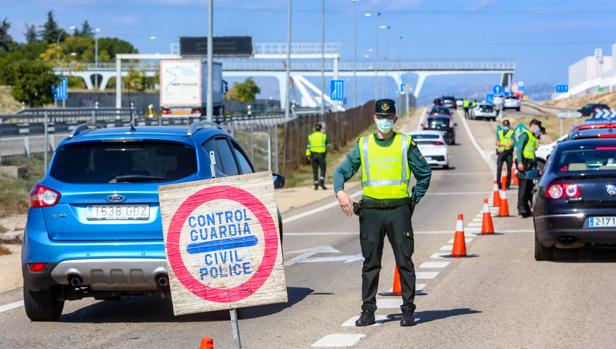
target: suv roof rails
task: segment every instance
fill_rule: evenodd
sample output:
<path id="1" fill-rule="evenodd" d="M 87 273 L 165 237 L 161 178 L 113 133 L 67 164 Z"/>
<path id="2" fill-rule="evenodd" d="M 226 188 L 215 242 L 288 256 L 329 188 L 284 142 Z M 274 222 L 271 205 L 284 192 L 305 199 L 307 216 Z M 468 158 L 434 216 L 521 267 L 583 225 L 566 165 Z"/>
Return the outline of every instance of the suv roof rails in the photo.
<path id="1" fill-rule="evenodd" d="M 68 138 L 72 138 L 77 136 L 85 132 L 91 131 L 94 130 L 100 129 L 102 128 L 98 125 L 94 123 L 85 123 L 83 124 L 77 125 L 71 134 Z"/>
<path id="2" fill-rule="evenodd" d="M 205 120 L 200 120 L 202 121 L 196 121 L 194 122 L 190 125 L 186 134 L 189 137 L 198 132 L 199 130 L 204 129 L 215 128 L 222 129 L 219 125 L 213 122 Z"/>

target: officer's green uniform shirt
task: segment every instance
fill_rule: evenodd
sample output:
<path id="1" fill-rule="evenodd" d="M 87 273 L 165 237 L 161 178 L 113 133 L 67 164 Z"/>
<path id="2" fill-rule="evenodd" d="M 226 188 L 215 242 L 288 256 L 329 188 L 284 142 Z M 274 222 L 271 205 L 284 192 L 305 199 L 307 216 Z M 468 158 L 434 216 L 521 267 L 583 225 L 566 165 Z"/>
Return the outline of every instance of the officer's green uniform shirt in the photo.
<path id="1" fill-rule="evenodd" d="M 413 188 L 411 197 L 415 202 L 419 202 L 422 197 L 424 196 L 428 189 L 431 177 L 431 169 L 427 162 L 420 152 L 414 141 L 409 148 L 407 157 L 409 166 L 417 181 Z M 361 166 L 359 143 L 351 151 L 333 174 L 334 193 L 344 189 L 344 183 L 351 178 L 358 171 Z M 380 140 L 375 132 L 373 136 L 377 144 L 384 147 L 390 146 L 393 143 L 394 137 L 392 137 L 388 140 Z M 370 200 L 370 198 L 364 197 L 364 199 Z"/>
<path id="2" fill-rule="evenodd" d="M 518 135 L 518 140 L 517 145 L 515 150 L 516 154 L 516 159 L 524 159 L 523 152 L 524 146 L 525 148 L 527 141 L 528 143 L 528 136 L 525 132 L 521 132 L 519 136 Z"/>

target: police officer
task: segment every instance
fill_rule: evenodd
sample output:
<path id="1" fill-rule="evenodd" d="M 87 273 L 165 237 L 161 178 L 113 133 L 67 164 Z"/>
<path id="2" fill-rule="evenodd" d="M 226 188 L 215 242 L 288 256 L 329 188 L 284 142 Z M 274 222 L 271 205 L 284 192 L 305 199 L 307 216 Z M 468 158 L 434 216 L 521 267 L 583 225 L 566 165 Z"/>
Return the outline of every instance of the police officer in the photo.
<path id="1" fill-rule="evenodd" d="M 355 326 L 367 326 L 375 323 L 376 299 L 384 240 L 386 234 L 392 247 L 402 283 L 402 311 L 401 326 L 411 326 L 415 324 L 414 320 L 415 272 L 411 257 L 414 250 L 414 242 L 411 218 L 415 206 L 425 194 L 428 188 L 431 176 L 431 169 L 413 141 L 409 136 L 392 131 L 396 118 L 395 102 L 390 99 L 377 100 L 373 120 L 377 127 L 377 132 L 360 138 L 358 143 L 333 174 L 334 188 L 340 207 L 346 215 L 351 216 L 354 212 L 359 215 L 360 227 L 360 244 L 364 261 L 362 271 L 362 312 Z M 344 183 L 352 177 L 357 171 L 361 171 L 363 197 L 359 203 L 354 203 L 344 189 Z M 408 188 L 411 174 L 417 179 L 410 196 Z"/>
<path id="2" fill-rule="evenodd" d="M 533 184 L 532 179 L 525 179 L 528 172 L 537 168 L 537 164 L 535 154 L 541 134 L 545 132 L 540 120 L 534 119 L 530 122 L 528 130 L 527 128 L 519 134 L 516 144 L 516 166 L 518 170 L 519 183 L 518 192 L 518 201 L 517 206 L 519 215 L 526 218 L 531 215 L 530 203 L 532 198 Z"/>
<path id="3" fill-rule="evenodd" d="M 471 105 L 471 109 L 475 109 L 473 108 L 477 107 L 477 101 L 478 100 L 474 99 Z"/>
<path id="4" fill-rule="evenodd" d="M 308 136 L 306 155 L 311 161 L 313 172 L 314 190 L 318 190 L 319 185 L 324 190 L 326 190 L 325 184 L 326 162 L 326 156 L 327 146 L 329 145 L 329 141 L 325 133 L 321 132 L 322 128 L 321 124 L 317 124 L 315 127 L 315 131 Z M 319 174 L 319 168 L 320 170 L 320 177 Z"/>
<path id="5" fill-rule="evenodd" d="M 465 98 L 463 102 L 463 110 L 464 108 L 465 117 L 468 117 L 469 113 L 470 102 L 468 98 Z"/>
<path id="6" fill-rule="evenodd" d="M 511 183 L 514 141 L 513 142 L 514 131 L 510 128 L 510 124 L 509 120 L 504 120 L 502 124 L 502 128 L 499 129 L 496 134 L 497 158 L 497 166 L 496 171 L 497 183 L 501 184 L 501 173 L 503 164 L 506 163 L 507 176 L 506 189 L 509 189 Z"/>

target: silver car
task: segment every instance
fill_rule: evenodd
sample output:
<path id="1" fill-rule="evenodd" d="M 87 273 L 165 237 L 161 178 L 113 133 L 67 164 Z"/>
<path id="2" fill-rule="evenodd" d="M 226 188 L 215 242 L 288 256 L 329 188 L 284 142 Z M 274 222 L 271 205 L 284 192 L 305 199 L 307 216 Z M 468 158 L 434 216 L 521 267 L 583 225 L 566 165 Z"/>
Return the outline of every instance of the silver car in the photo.
<path id="1" fill-rule="evenodd" d="M 474 108 L 470 112 L 470 119 L 484 119 L 488 120 L 495 121 L 498 115 L 498 113 L 492 104 L 484 103 L 480 103 Z"/>

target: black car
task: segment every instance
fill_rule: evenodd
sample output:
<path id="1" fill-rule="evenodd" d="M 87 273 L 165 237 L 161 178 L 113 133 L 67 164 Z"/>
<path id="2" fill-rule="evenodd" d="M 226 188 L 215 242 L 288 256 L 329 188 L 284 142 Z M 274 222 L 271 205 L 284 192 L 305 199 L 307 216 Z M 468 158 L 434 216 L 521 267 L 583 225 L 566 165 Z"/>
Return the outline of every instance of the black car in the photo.
<path id="1" fill-rule="evenodd" d="M 457 109 L 456 101 L 455 97 L 451 96 L 442 96 L 441 98 L 442 104 L 443 106 L 454 109 Z"/>
<path id="2" fill-rule="evenodd" d="M 430 114 L 430 116 L 444 115 L 451 116 L 452 114 L 451 110 L 447 107 L 443 106 L 434 106 L 431 110 L 429 114 Z"/>
<path id="3" fill-rule="evenodd" d="M 546 166 L 535 196 L 533 218 L 535 229 L 535 260 L 549 260 L 553 258 L 553 253 L 556 248 L 577 248 L 589 245 L 616 245 L 616 138 L 600 139 L 596 138 L 562 142 L 557 145 Z"/>
<path id="4" fill-rule="evenodd" d="M 610 108 L 607 104 L 601 103 L 589 103 L 577 110 L 577 111 L 583 115 L 581 116 L 592 116 L 596 111 L 600 110 L 605 109 L 609 110 Z"/>
<path id="5" fill-rule="evenodd" d="M 441 132 L 446 142 L 450 145 L 455 144 L 455 126 L 458 126 L 452 120 L 450 116 L 440 114 L 442 115 L 432 115 L 428 116 L 425 122 L 422 126 L 424 130 L 435 130 Z"/>

